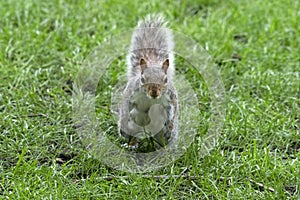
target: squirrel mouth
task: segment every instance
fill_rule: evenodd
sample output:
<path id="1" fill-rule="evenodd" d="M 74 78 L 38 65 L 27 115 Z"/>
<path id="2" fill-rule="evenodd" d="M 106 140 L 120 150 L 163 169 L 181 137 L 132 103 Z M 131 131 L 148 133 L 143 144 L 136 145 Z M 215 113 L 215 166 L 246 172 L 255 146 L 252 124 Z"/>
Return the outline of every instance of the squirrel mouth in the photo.
<path id="1" fill-rule="evenodd" d="M 151 95 L 150 93 L 149 95 L 151 98 L 156 99 L 160 97 L 158 94 L 153 94 Z"/>

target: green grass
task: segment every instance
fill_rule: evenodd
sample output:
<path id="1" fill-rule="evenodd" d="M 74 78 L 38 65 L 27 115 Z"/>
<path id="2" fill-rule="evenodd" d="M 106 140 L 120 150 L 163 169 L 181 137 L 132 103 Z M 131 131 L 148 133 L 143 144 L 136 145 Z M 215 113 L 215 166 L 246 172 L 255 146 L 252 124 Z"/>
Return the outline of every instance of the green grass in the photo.
<path id="1" fill-rule="evenodd" d="M 300 25 L 300 2 L 291 0 L 263 1 L 219 1 L 215 0 L 187 1 L 154 1 L 150 3 L 134 1 L 83 1 L 79 3 L 70 0 L 58 1 L 11 0 L 0 2 L 0 177 L 0 199 L 191 199 L 298 199 L 300 192 L 300 79 Z M 199 145 L 194 142 L 182 157 L 168 167 L 146 174 L 151 176 L 170 175 L 167 179 L 150 177 L 140 174 L 129 174 L 111 169 L 89 155 L 76 133 L 72 116 L 72 83 L 76 76 L 80 65 L 93 49 L 110 36 L 133 28 L 141 17 L 155 12 L 162 12 L 169 19 L 171 28 L 190 36 L 208 51 L 219 69 L 226 92 L 226 117 L 222 133 L 222 142 L 207 157 L 199 158 L 197 152 Z M 118 60 L 119 67 L 125 67 L 123 60 Z M 178 177 L 183 171 L 190 176 Z M 109 180 L 103 176 L 116 177 Z"/>

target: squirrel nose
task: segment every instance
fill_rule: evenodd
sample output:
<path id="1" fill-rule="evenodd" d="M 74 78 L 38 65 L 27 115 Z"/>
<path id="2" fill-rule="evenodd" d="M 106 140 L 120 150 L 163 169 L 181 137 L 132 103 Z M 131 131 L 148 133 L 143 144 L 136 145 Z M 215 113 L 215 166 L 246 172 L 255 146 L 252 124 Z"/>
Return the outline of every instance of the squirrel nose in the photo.
<path id="1" fill-rule="evenodd" d="M 158 87 L 154 86 L 153 85 L 150 89 L 149 87 L 149 95 L 154 98 L 156 98 L 160 95 L 160 91 Z"/>

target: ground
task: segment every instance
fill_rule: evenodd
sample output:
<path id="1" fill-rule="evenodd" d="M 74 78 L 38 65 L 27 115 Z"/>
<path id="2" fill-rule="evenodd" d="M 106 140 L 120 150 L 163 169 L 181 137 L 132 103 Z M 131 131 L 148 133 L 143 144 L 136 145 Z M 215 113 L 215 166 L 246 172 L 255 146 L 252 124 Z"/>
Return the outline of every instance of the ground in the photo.
<path id="1" fill-rule="evenodd" d="M 129 1 L 84 1 L 62 0 L 45 1 L 29 0 L 20 1 L 13 0 L 0 2 L 0 148 L 0 199 L 249 199 L 299 199 L 300 181 L 300 83 L 299 79 L 300 65 L 300 5 L 299 1 L 288 0 L 266 1 L 262 0 L 244 1 L 219 1 L 215 0 L 185 1 L 153 1 L 149 2 Z M 220 133 L 222 137 L 220 144 L 204 157 L 198 157 L 199 143 L 193 143 L 179 159 L 162 169 L 141 174 L 132 174 L 112 169 L 88 154 L 76 131 L 76 124 L 72 119 L 72 86 L 78 71 L 90 52 L 108 38 L 133 28 L 139 19 L 149 13 L 163 13 L 170 22 L 170 27 L 175 31 L 183 33 L 196 41 L 207 51 L 218 70 L 225 89 L 226 99 L 226 114 L 223 128 Z M 115 80 L 118 75 L 125 72 L 125 56 L 116 58 L 115 63 L 121 70 L 112 70 L 111 78 Z M 105 111 L 109 106 L 99 103 L 98 107 Z M 177 73 L 184 73 L 183 69 L 179 67 Z M 104 81 L 104 86 L 109 87 L 109 83 Z M 210 99 L 201 99 L 207 103 Z"/>

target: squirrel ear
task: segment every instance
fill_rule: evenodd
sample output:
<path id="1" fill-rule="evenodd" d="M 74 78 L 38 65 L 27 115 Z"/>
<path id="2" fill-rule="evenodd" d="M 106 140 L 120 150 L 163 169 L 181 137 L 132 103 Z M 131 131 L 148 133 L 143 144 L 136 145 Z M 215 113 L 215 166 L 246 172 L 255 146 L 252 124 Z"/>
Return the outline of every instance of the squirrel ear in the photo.
<path id="1" fill-rule="evenodd" d="M 163 63 L 162 68 L 165 73 L 166 75 L 167 73 L 167 72 L 169 65 L 169 59 L 166 59 Z"/>
<path id="2" fill-rule="evenodd" d="M 146 62 L 142 57 L 140 61 L 140 62 L 141 71 L 142 75 L 147 66 Z"/>

